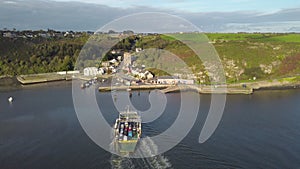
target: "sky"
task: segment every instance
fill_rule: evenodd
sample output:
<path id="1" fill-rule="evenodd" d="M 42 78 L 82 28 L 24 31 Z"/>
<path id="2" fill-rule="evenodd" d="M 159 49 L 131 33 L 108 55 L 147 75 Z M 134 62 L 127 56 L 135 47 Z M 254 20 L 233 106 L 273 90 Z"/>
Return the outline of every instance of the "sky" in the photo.
<path id="1" fill-rule="evenodd" d="M 7 28 L 11 29 L 15 28 L 19 30 L 30 29 L 37 30 L 41 29 L 72 30 L 86 31 L 87 30 L 93 31 L 97 30 L 104 25 L 118 18 L 137 13 L 152 12 L 161 12 L 178 16 L 183 18 L 191 22 L 205 32 L 300 32 L 300 0 L 230 0 L 138 0 L 0 0 L 0 29 Z"/>
<path id="2" fill-rule="evenodd" d="M 100 4 L 114 7 L 129 8 L 139 6 L 145 6 L 149 7 L 167 9 L 174 10 L 178 10 L 186 12 L 219 12 L 240 11 L 257 11 L 265 13 L 270 13 L 289 8 L 295 8 L 300 7 L 300 0 L 204 0 L 145 0 L 71 0 L 74 1 L 75 1 Z M 70 0 L 54 0 L 57 1 L 63 1 L 65 2 Z"/>

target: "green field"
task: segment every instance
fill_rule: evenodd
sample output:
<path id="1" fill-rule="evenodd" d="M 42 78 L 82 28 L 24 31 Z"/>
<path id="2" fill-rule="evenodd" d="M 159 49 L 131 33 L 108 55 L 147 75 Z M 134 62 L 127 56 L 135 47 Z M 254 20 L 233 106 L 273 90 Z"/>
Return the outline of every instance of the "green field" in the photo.
<path id="1" fill-rule="evenodd" d="M 143 48 L 153 48 L 160 47 L 161 49 L 166 50 L 180 58 L 192 68 L 194 74 L 200 71 L 205 72 L 205 68 L 199 58 L 186 44 L 192 43 L 197 44 L 208 42 L 213 46 L 222 62 L 227 77 L 227 82 L 233 82 L 253 81 L 253 79 L 264 80 L 291 76 L 300 74 L 300 34 L 283 34 L 261 33 L 240 33 L 236 34 L 230 33 L 209 33 L 205 34 L 195 33 L 180 33 L 176 34 L 167 34 L 154 36 L 143 39 L 141 44 Z M 142 56 L 141 59 L 143 63 L 153 66 L 156 62 Z M 208 50 L 203 48 L 200 53 L 206 54 L 205 50 Z M 200 44 L 198 48 L 202 48 Z M 210 57 L 209 53 L 207 57 Z"/>
<path id="2" fill-rule="evenodd" d="M 236 41 L 252 41 L 271 42 L 280 42 L 287 43 L 291 42 L 300 43 L 300 34 L 287 34 L 263 33 L 240 33 L 236 34 L 230 33 L 232 34 L 226 33 L 209 33 L 207 34 L 206 34 L 210 40 L 217 40 Z"/>

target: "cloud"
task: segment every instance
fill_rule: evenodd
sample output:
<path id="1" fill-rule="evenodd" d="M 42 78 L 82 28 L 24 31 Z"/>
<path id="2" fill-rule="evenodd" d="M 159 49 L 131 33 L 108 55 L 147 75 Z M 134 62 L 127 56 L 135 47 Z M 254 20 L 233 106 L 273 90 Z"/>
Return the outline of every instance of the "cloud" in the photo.
<path id="1" fill-rule="evenodd" d="M 0 6 L 0 21 L 2 28 L 16 28 L 20 30 L 27 29 L 48 29 L 46 28 L 61 30 L 90 30 L 94 31 L 111 21 L 120 17 L 130 14 L 142 12 L 164 12 L 182 17 L 188 20 L 206 32 L 229 32 L 246 31 L 251 32 L 255 31 L 268 32 L 299 32 L 300 23 L 300 8 L 286 9 L 277 12 L 265 14 L 263 13 L 250 11 L 224 12 L 185 12 L 173 10 L 160 9 L 146 6 L 136 6 L 128 8 L 123 8 L 111 7 L 104 5 L 99 5 L 76 2 L 63 2 L 32 0 L 33 1 L 10 0 L 17 3 L 13 5 L 10 3 L 2 3 Z"/>
<path id="2" fill-rule="evenodd" d="M 18 2 L 12 1 L 3 1 L 4 4 L 16 4 Z"/>

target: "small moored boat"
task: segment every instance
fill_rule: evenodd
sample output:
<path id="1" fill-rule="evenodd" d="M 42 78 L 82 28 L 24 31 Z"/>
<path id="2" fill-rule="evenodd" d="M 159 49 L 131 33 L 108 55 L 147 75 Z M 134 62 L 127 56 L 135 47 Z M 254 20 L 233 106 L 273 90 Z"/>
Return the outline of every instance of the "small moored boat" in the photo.
<path id="1" fill-rule="evenodd" d="M 11 95 L 8 99 L 8 100 L 11 104 L 13 101 L 13 97 Z"/>

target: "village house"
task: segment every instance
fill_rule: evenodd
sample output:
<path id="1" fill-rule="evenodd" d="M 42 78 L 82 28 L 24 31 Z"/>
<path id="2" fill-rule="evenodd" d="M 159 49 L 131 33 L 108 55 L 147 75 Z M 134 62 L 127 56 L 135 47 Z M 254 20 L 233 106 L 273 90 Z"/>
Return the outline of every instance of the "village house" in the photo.
<path id="1" fill-rule="evenodd" d="M 137 48 L 135 49 L 136 53 L 137 53 L 143 50 L 141 49 L 143 48 Z"/>
<path id="2" fill-rule="evenodd" d="M 69 32 L 68 31 L 64 33 L 64 37 L 74 37 L 74 33 L 72 32 L 73 31 Z"/>
<path id="3" fill-rule="evenodd" d="M 4 34 L 3 32 L 3 37 L 12 38 L 16 37 L 16 34 L 11 32 L 5 32 Z"/>
<path id="4" fill-rule="evenodd" d="M 112 49 L 111 54 L 115 54 L 119 53 L 119 51 L 113 50 Z"/>
<path id="5" fill-rule="evenodd" d="M 55 32 L 57 33 L 53 33 L 54 38 L 55 37 L 61 38 L 65 35 L 64 34 L 60 32 Z"/>
<path id="6" fill-rule="evenodd" d="M 117 66 L 118 65 L 118 61 L 115 59 L 113 59 L 109 61 L 110 65 L 116 65 Z"/>
<path id="7" fill-rule="evenodd" d="M 109 66 L 108 68 L 112 73 L 116 73 L 117 71 L 114 66 Z"/>
<path id="8" fill-rule="evenodd" d="M 110 62 L 108 61 L 104 61 L 106 62 L 102 62 L 101 65 L 101 66 L 105 67 L 109 67 L 110 66 Z"/>
<path id="9" fill-rule="evenodd" d="M 154 77 L 154 76 L 151 72 L 147 71 L 145 73 L 146 79 L 153 79 Z"/>
<path id="10" fill-rule="evenodd" d="M 145 79 L 150 79 L 154 78 L 154 74 L 153 74 L 149 71 L 142 70 L 138 68 L 134 69 L 131 70 L 131 74 L 132 74 L 136 77 L 140 79 L 147 80 Z"/>
<path id="11" fill-rule="evenodd" d="M 123 60 L 122 59 L 122 56 L 118 56 L 117 59 L 119 61 Z"/>
<path id="12" fill-rule="evenodd" d="M 84 68 L 83 73 L 84 71 L 84 76 L 93 76 L 100 75 L 104 74 L 104 70 L 100 68 L 101 69 L 99 69 L 95 67 L 86 67 L 88 68 Z"/>

